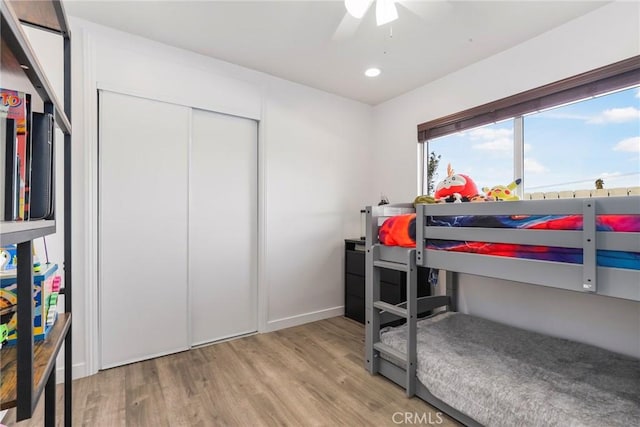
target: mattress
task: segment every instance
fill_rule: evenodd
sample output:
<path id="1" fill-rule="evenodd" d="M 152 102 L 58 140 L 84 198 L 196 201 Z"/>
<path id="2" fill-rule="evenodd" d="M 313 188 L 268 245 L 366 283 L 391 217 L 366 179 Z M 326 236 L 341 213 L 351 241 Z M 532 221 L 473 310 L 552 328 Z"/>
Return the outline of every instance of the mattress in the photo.
<path id="1" fill-rule="evenodd" d="M 637 426 L 640 419 L 640 360 L 607 351 L 593 346 L 531 332 L 461 313 L 445 313 L 418 322 L 417 378 L 434 396 L 486 426 Z M 402 326 L 381 330 L 381 341 L 402 352 L 406 352 L 406 329 Z"/>
<path id="2" fill-rule="evenodd" d="M 468 241 L 429 239 L 426 245 L 426 249 L 480 254 L 506 257 L 583 264 L 583 249 L 574 248 Z M 467 227 L 500 228 L 539 230 L 583 230 L 582 215 L 469 215 L 465 216 L 431 216 L 426 218 L 428 226 L 451 227 Z M 379 230 L 379 238 L 382 244 L 408 247 L 415 247 L 416 230 L 415 225 L 415 213 L 388 218 Z M 603 232 L 640 232 L 640 215 L 598 215 L 596 219 L 596 230 Z M 597 250 L 596 261 L 598 266 L 640 270 L 640 253 L 609 250 Z"/>
<path id="3" fill-rule="evenodd" d="M 438 240 L 429 240 L 426 245 L 427 249 L 432 249 L 490 255 L 581 264 L 583 263 L 583 250 L 579 248 L 571 248 L 544 246 L 466 241 Z M 454 216 L 428 217 L 428 224 L 433 226 L 464 227 L 507 228 L 538 230 L 583 230 L 583 220 L 581 215 L 533 215 L 511 216 L 502 215 L 500 216 Z M 602 232 L 640 232 L 640 215 L 597 215 L 596 220 L 596 230 Z M 608 250 L 596 250 L 596 262 L 598 266 L 640 270 L 640 253 Z"/>

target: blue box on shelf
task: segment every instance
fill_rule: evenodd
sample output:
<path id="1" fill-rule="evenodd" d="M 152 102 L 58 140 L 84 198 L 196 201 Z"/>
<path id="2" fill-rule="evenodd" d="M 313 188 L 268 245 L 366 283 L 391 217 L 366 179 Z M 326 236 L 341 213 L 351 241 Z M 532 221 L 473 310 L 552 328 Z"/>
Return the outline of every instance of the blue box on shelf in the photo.
<path id="1" fill-rule="evenodd" d="M 54 274 L 58 269 L 57 264 L 43 264 L 40 272 L 34 272 L 33 276 L 34 282 L 34 292 L 33 296 L 34 310 L 34 327 L 33 332 L 35 341 L 40 341 L 45 339 L 50 331 L 55 321 L 55 312 L 49 313 L 49 310 L 56 310 L 57 292 L 54 285 L 56 277 L 60 277 Z M 4 274 L 0 276 L 0 323 L 7 325 L 8 331 L 8 340 L 6 345 L 15 345 L 18 331 L 16 330 L 17 320 L 17 281 L 15 271 L 13 275 Z"/>

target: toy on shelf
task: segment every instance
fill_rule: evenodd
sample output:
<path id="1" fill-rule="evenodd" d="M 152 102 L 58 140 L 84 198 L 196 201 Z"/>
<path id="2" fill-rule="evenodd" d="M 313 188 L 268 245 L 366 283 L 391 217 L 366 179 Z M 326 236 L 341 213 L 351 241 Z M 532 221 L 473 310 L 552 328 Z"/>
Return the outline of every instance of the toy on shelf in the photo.
<path id="1" fill-rule="evenodd" d="M 487 187 L 483 187 L 482 190 L 488 198 L 492 198 L 496 200 L 505 201 L 516 201 L 520 199 L 514 191 L 517 187 L 523 180 L 519 178 L 506 186 L 502 185 L 498 185 L 491 188 Z"/>
<path id="2" fill-rule="evenodd" d="M 10 329 L 14 329 L 17 321 L 16 310 L 17 312 L 17 299 L 15 298 L 15 294 L 0 289 L 0 343 L 4 343 L 8 339 L 9 331 Z"/>
<path id="3" fill-rule="evenodd" d="M 2 324 L 0 324 L 0 348 L 1 350 L 2 346 L 8 338 L 8 328 L 6 325 Z"/>
<path id="4" fill-rule="evenodd" d="M 16 275 L 17 261 L 17 245 L 9 245 L 5 247 L 0 247 L 0 276 L 9 276 Z M 33 260 L 33 270 L 35 274 L 41 271 L 42 265 L 38 257 L 34 246 L 32 250 Z"/>
<path id="5" fill-rule="evenodd" d="M 46 264 L 42 271 L 33 275 L 34 286 L 33 291 L 34 316 L 33 331 L 35 341 L 44 340 L 50 331 L 57 317 L 57 302 L 61 278 L 54 274 L 59 267 L 55 264 Z M 8 345 L 15 345 L 17 338 L 17 280 L 15 275 L 11 276 L 4 276 L 0 278 L 0 303 L 1 323 L 7 327 Z"/>
<path id="6" fill-rule="evenodd" d="M 2 324 L 1 326 L 0 324 L 0 346 L 7 340 L 8 336 L 8 328 L 6 325 Z"/>
<path id="7" fill-rule="evenodd" d="M 16 245 L 8 245 L 10 246 L 0 248 L 0 275 L 16 275 L 17 256 L 17 252 Z"/>
<path id="8" fill-rule="evenodd" d="M 51 296 L 50 294 L 49 299 L 46 320 L 46 328 L 52 327 L 55 322 L 57 318 L 58 310 L 57 304 L 58 300 L 61 282 L 61 276 L 57 276 L 53 279 Z"/>
<path id="9" fill-rule="evenodd" d="M 17 271 L 17 245 L 9 245 L 5 247 L 0 247 L 0 277 L 15 276 Z M 34 273 L 38 273 L 42 270 L 42 265 L 36 252 L 34 246 L 32 250 L 33 268 Z"/>

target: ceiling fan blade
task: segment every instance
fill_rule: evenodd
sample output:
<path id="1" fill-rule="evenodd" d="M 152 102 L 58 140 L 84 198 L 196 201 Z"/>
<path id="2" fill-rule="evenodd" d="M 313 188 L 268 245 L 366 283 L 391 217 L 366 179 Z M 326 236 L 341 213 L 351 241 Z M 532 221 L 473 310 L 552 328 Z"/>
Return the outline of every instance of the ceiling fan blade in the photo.
<path id="1" fill-rule="evenodd" d="M 386 24 L 395 20 L 398 18 L 398 14 L 397 9 L 395 4 L 395 0 L 376 0 L 376 17 L 377 25 L 380 26 Z"/>
<path id="2" fill-rule="evenodd" d="M 345 6 L 349 14 L 355 18 L 360 19 L 362 18 L 369 8 L 373 0 L 345 0 Z"/>
<path id="3" fill-rule="evenodd" d="M 346 12 L 343 18 L 333 34 L 332 39 L 334 41 L 343 41 L 348 39 L 352 37 L 357 31 L 359 26 L 362 21 L 352 16 Z"/>

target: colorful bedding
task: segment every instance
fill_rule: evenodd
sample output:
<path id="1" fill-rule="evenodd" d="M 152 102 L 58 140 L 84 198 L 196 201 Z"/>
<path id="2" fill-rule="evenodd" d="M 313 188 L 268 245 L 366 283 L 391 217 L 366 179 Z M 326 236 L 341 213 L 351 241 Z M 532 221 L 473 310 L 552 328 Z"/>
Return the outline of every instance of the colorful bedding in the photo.
<path id="1" fill-rule="evenodd" d="M 504 228 L 529 229 L 566 230 L 583 230 L 583 224 L 582 215 L 498 215 L 488 216 L 479 215 L 475 216 L 432 216 L 427 219 L 428 224 L 432 226 L 465 227 Z M 640 232 L 640 215 L 597 215 L 596 224 L 597 231 L 630 232 Z"/>
<path id="2" fill-rule="evenodd" d="M 583 251 L 579 248 L 570 248 L 514 244 L 443 240 L 428 240 L 426 248 L 431 249 L 509 257 L 573 263 L 579 264 L 583 263 Z M 427 225 L 449 227 L 471 227 L 560 230 L 583 230 L 582 215 L 527 215 L 513 216 L 505 215 L 503 216 L 433 216 L 427 218 Z M 415 247 L 416 228 L 415 223 L 415 214 L 408 214 L 388 218 L 379 229 L 379 239 L 382 244 L 396 246 Z M 598 215 L 596 219 L 596 227 L 598 231 L 611 232 L 640 232 L 640 215 Z M 640 253 L 605 250 L 597 250 L 597 262 L 599 266 L 640 270 Z"/>

